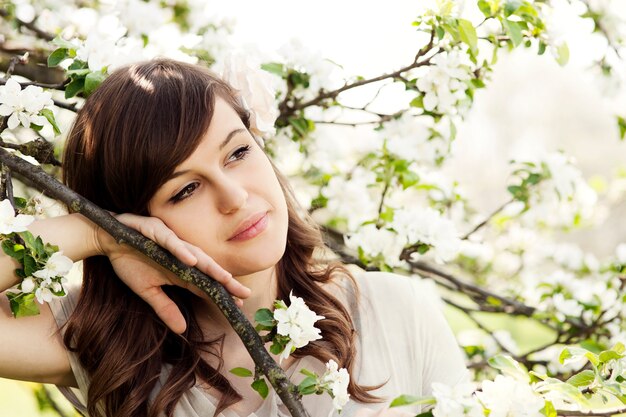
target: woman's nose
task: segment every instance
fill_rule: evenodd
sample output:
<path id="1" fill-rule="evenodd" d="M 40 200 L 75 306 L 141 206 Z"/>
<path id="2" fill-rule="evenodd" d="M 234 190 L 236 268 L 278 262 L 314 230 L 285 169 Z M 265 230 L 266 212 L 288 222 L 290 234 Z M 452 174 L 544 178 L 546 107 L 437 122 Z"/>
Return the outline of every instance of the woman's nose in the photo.
<path id="1" fill-rule="evenodd" d="M 248 198 L 248 194 L 245 188 L 242 184 L 235 180 L 224 176 L 221 181 L 216 186 L 215 190 L 217 194 L 216 199 L 218 206 L 218 210 L 223 214 L 228 214 L 236 211 L 245 206 Z"/>

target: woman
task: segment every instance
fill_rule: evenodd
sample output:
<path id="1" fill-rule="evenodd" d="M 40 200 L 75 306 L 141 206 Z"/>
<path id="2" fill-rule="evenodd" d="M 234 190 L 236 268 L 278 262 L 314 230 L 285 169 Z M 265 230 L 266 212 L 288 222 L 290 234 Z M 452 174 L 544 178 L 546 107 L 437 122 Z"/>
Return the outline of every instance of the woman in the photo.
<path id="1" fill-rule="evenodd" d="M 382 409 L 379 415 L 407 415 L 387 408 L 389 401 L 399 394 L 428 395 L 432 381 L 454 384 L 468 377 L 453 336 L 431 295 L 414 280 L 387 273 L 360 273 L 354 278 L 342 264 L 327 264 L 318 258 L 324 247 L 319 231 L 297 206 L 287 183 L 250 132 L 249 113 L 242 107 L 235 90 L 203 68 L 163 59 L 124 67 L 107 78 L 79 112 L 67 142 L 63 161 L 64 179 L 68 186 L 103 208 L 119 214 L 116 218 L 152 239 L 184 261 L 222 282 L 233 295 L 246 300 L 239 305 L 251 321 L 257 309 L 270 307 L 275 299 L 288 300 L 289 291 L 303 298 L 312 311 L 326 318 L 316 323 L 323 337 L 294 352 L 282 365 L 295 383 L 304 377 L 297 372 L 303 367 L 321 374 L 331 358 L 352 375 L 348 390 L 352 399 L 341 414 L 365 416 Z M 289 414 L 274 393 L 264 401 L 249 385 L 251 381 L 228 373 L 233 367 L 255 368 L 251 358 L 226 320 L 207 298 L 126 245 L 118 245 L 110 236 L 78 213 L 35 222 L 29 230 L 61 248 L 73 260 L 84 259 L 82 289 L 54 302 L 38 317 L 12 320 L 3 297 L 0 333 L 27 346 L 18 353 L 5 346 L 0 347 L 0 376 L 77 387 L 90 416 L 272 416 Z M 330 396 L 305 396 L 303 404 L 312 416 L 330 416 L 333 411 Z M 2 254 L 0 290 L 16 284 L 13 260 Z M 53 332 L 57 325 L 62 329 L 63 338 Z"/>

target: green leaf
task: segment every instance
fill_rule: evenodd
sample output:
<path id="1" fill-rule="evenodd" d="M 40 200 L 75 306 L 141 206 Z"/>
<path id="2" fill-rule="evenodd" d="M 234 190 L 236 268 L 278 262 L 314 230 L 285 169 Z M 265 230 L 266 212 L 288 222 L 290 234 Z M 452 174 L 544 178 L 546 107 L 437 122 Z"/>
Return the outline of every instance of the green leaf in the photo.
<path id="1" fill-rule="evenodd" d="M 30 276 L 39 269 L 36 261 L 31 255 L 27 254 L 26 253 L 23 260 L 24 264 L 24 272 L 26 276 Z"/>
<path id="2" fill-rule="evenodd" d="M 25 243 L 27 248 L 32 249 L 34 249 L 36 245 L 35 240 L 36 240 L 32 233 L 28 231 L 22 231 L 24 232 L 19 232 L 18 235 L 23 239 Z"/>
<path id="3" fill-rule="evenodd" d="M 74 50 L 78 47 L 76 45 L 64 39 L 59 36 L 57 36 L 50 42 L 54 45 L 60 47 L 58 48 L 62 48 L 70 50 Z"/>
<path id="4" fill-rule="evenodd" d="M 501 371 L 504 374 L 515 378 L 516 379 L 525 381 L 530 382 L 530 377 L 528 371 L 524 365 L 516 361 L 508 355 L 502 355 L 500 354 L 488 359 L 488 362 L 490 366 Z"/>
<path id="5" fill-rule="evenodd" d="M 536 388 L 537 392 L 541 393 L 551 391 L 555 391 L 562 394 L 568 401 L 577 403 L 585 408 L 589 408 L 590 404 L 589 400 L 580 392 L 578 388 L 574 386 L 559 380 L 555 378 L 547 378 L 544 385 L 540 385 Z"/>
<path id="6" fill-rule="evenodd" d="M 544 407 L 541 411 L 546 417 L 557 417 L 557 412 L 554 406 L 551 401 L 546 401 Z"/>
<path id="7" fill-rule="evenodd" d="M 286 75 L 285 66 L 281 63 L 275 62 L 271 62 L 273 63 L 266 63 L 261 65 L 261 68 L 264 70 L 279 76 L 282 78 Z"/>
<path id="8" fill-rule="evenodd" d="M 612 350 L 608 350 L 601 353 L 600 352 L 599 358 L 600 362 L 605 363 L 610 361 L 611 360 L 615 359 L 619 359 L 623 357 L 624 356 Z"/>
<path id="9" fill-rule="evenodd" d="M 312 376 L 308 376 L 303 380 L 302 380 L 298 386 L 298 390 L 300 394 L 305 395 L 314 394 L 317 390 L 317 376 L 313 377 Z"/>
<path id="10" fill-rule="evenodd" d="M 264 308 L 256 311 L 254 318 L 255 322 L 265 327 L 273 328 L 276 323 L 274 319 L 272 311 L 266 308 Z"/>
<path id="11" fill-rule="evenodd" d="M 478 38 L 475 29 L 473 25 L 470 21 L 463 19 L 458 19 L 458 24 L 459 32 L 461 40 L 469 46 L 472 53 L 476 55 L 477 49 L 477 42 Z"/>
<path id="12" fill-rule="evenodd" d="M 242 377 L 252 377 L 254 373 L 250 370 L 246 368 L 241 367 L 232 368 L 229 372 L 237 376 Z"/>
<path id="13" fill-rule="evenodd" d="M 103 73 L 99 71 L 97 72 L 91 72 L 85 77 L 84 88 L 84 92 L 85 96 L 87 96 L 94 92 L 98 86 L 102 83 L 107 76 Z"/>
<path id="14" fill-rule="evenodd" d="M 622 117 L 618 116 L 617 118 L 619 130 L 620 139 L 622 140 L 625 138 L 626 134 L 626 119 Z"/>
<path id="15" fill-rule="evenodd" d="M 24 250 L 25 249 L 23 245 L 14 243 L 11 239 L 7 239 L 2 241 L 2 248 L 5 254 L 11 257 L 20 261 L 24 258 Z"/>
<path id="16" fill-rule="evenodd" d="M 40 236 L 37 236 L 34 243 L 34 249 L 36 253 L 38 258 L 43 258 L 47 255 L 45 251 L 44 244 Z"/>
<path id="17" fill-rule="evenodd" d="M 487 0 L 479 0 L 477 4 L 479 8 L 485 17 L 490 17 L 492 14 L 491 6 Z"/>
<path id="18" fill-rule="evenodd" d="M 388 407 L 395 407 L 409 405 L 414 404 L 418 405 L 431 404 L 435 404 L 436 402 L 435 398 L 431 396 L 425 397 L 420 397 L 409 395 L 403 394 L 393 399 L 393 400 Z"/>
<path id="19" fill-rule="evenodd" d="M 65 91 L 65 98 L 68 99 L 73 97 L 80 93 L 82 91 L 83 91 L 85 80 L 83 77 L 78 77 L 80 78 L 75 78 L 66 86 Z"/>
<path id="20" fill-rule="evenodd" d="M 286 346 L 279 343 L 275 343 L 277 342 L 275 340 L 274 342 L 270 347 L 270 352 L 276 355 L 281 354 L 284 349 L 285 347 Z"/>
<path id="21" fill-rule="evenodd" d="M 520 0 L 506 0 L 504 7 L 505 16 L 510 16 L 510 15 L 515 13 L 520 7 L 522 5 L 522 1 Z"/>
<path id="22" fill-rule="evenodd" d="M 48 67 L 54 67 L 56 66 L 67 57 L 68 51 L 66 48 L 59 48 L 54 51 L 48 56 L 47 63 Z"/>
<path id="23" fill-rule="evenodd" d="M 305 375 L 310 377 L 317 378 L 317 374 L 316 374 L 313 372 L 304 368 L 302 368 L 299 372 Z"/>
<path id="24" fill-rule="evenodd" d="M 443 38 L 445 35 L 445 31 L 441 26 L 437 26 L 435 29 L 437 36 L 439 40 L 443 39 Z"/>
<path id="25" fill-rule="evenodd" d="M 518 45 L 523 41 L 523 37 L 520 25 L 516 22 L 507 19 L 503 19 L 504 26 L 508 35 L 513 43 L 514 47 L 520 46 Z"/>
<path id="26" fill-rule="evenodd" d="M 32 293 L 27 294 L 21 293 L 17 294 L 13 293 L 6 293 L 7 297 L 10 303 L 10 308 L 14 317 L 17 318 L 21 317 L 34 316 L 40 314 L 39 308 L 35 300 L 35 295 Z"/>
<path id="27" fill-rule="evenodd" d="M 569 60 L 570 52 L 569 54 L 569 49 L 567 43 L 563 42 L 556 48 L 556 52 L 557 56 L 556 59 L 559 64 L 559 65 L 563 66 L 567 64 Z"/>
<path id="28" fill-rule="evenodd" d="M 418 95 L 413 99 L 411 100 L 410 105 L 412 107 L 423 108 L 423 95 Z"/>
<path id="29" fill-rule="evenodd" d="M 55 135 L 59 135 L 61 132 L 57 124 L 55 119 L 54 114 L 51 109 L 41 109 L 40 114 L 44 116 L 52 126 L 54 131 Z"/>
<path id="30" fill-rule="evenodd" d="M 261 378 L 252 382 L 251 387 L 260 394 L 263 399 L 264 399 L 268 396 L 269 390 L 267 384 L 265 380 Z"/>
<path id="31" fill-rule="evenodd" d="M 547 45 L 542 41 L 539 42 L 538 51 L 538 55 L 543 55 L 545 53 Z"/>
<path id="32" fill-rule="evenodd" d="M 566 382 L 574 386 L 579 387 L 585 387 L 591 384 L 595 381 L 595 375 L 594 371 L 590 370 L 585 370 L 569 378 Z"/>

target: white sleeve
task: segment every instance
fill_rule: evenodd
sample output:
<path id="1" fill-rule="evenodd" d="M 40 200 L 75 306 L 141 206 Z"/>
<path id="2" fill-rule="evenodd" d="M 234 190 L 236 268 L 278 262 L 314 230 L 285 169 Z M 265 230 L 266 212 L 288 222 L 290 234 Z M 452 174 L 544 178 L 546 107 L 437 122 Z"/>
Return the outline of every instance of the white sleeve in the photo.
<path id="1" fill-rule="evenodd" d="M 432 394 L 432 383 L 436 382 L 453 385 L 470 380 L 470 374 L 465 364 L 465 358 L 451 329 L 443 313 L 443 305 L 435 288 L 424 280 L 413 278 L 411 282 L 413 305 L 413 311 L 416 323 L 415 343 L 421 347 L 415 350 L 415 354 L 421 356 L 414 359 L 418 365 L 418 369 L 422 368 L 422 396 L 428 396 Z"/>

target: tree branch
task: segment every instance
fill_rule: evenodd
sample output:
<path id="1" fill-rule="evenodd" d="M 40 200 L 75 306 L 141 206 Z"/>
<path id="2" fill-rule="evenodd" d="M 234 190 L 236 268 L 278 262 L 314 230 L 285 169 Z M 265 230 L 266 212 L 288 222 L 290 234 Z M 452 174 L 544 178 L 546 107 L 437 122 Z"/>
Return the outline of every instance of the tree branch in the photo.
<path id="1" fill-rule="evenodd" d="M 118 222 L 112 215 L 76 193 L 47 174 L 39 167 L 32 165 L 0 147 L 0 161 L 16 172 L 30 179 L 39 190 L 45 190 L 54 198 L 64 203 L 71 212 L 79 212 L 100 226 L 115 238 L 118 243 L 125 243 L 138 250 L 162 266 L 173 272 L 183 280 L 192 283 L 204 291 L 214 302 L 239 336 L 256 364 L 263 372 L 275 389 L 280 398 L 294 417 L 305 417 L 307 414 L 300 401 L 295 387 L 265 349 L 261 338 L 223 286 L 195 268 L 189 267 L 140 233 Z"/>

